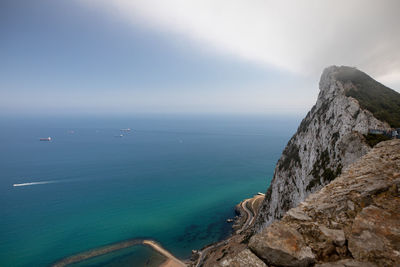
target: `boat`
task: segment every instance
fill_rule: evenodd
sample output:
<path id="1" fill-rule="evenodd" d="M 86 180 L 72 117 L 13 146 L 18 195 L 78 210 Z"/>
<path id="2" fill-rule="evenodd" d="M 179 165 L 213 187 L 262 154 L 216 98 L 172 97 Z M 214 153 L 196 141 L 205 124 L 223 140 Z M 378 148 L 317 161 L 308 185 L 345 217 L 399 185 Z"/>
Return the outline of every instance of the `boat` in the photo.
<path id="1" fill-rule="evenodd" d="M 53 139 L 50 137 L 46 137 L 48 138 L 40 138 L 40 141 L 50 141 Z"/>
<path id="2" fill-rule="evenodd" d="M 120 131 L 125 132 L 129 132 L 132 130 L 129 128 L 123 128 L 125 129 L 120 129 Z"/>

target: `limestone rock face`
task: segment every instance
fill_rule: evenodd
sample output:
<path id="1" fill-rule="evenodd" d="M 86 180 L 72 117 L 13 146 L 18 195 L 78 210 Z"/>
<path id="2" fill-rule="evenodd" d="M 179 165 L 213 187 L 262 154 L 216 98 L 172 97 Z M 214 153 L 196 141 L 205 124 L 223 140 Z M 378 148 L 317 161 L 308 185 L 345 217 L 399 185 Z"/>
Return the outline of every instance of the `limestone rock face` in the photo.
<path id="1" fill-rule="evenodd" d="M 260 231 L 275 220 L 280 218 L 291 208 L 295 207 L 310 194 L 317 191 L 341 174 L 342 170 L 364 155 L 371 149 L 364 141 L 363 134 L 367 134 L 369 128 L 390 129 L 388 124 L 377 119 L 367 110 L 361 109 L 358 101 L 345 95 L 345 91 L 356 86 L 350 82 L 344 83 L 336 78 L 337 74 L 341 72 L 343 67 L 332 66 L 324 70 L 319 83 L 320 91 L 317 102 L 301 123 L 296 133 L 290 140 L 276 166 L 274 176 L 256 220 L 255 231 Z"/>
<path id="2" fill-rule="evenodd" d="M 358 214 L 353 223 L 349 238 L 349 249 L 355 259 L 368 259 L 372 260 L 377 257 L 387 258 L 384 263 L 388 265 L 392 262 L 397 262 L 400 266 L 400 198 L 394 200 L 393 209 L 386 209 L 372 205 L 365 208 Z"/>
<path id="3" fill-rule="evenodd" d="M 258 256 L 268 263 L 275 266 L 307 266 L 315 261 L 320 267 L 353 266 L 400 266 L 400 139 L 379 143 L 366 155 L 347 168 L 344 173 L 318 192 L 311 195 L 297 207 L 289 211 L 280 221 L 276 221 L 251 238 L 248 247 Z"/>
<path id="4" fill-rule="evenodd" d="M 245 249 L 232 258 L 230 258 L 223 260 L 220 264 L 220 266 L 225 267 L 267 267 L 267 265 L 255 255 L 248 249 Z"/>
<path id="5" fill-rule="evenodd" d="M 315 265 L 315 267 L 376 267 L 376 265 L 371 263 L 365 262 L 361 262 L 353 260 L 347 259 L 343 260 L 339 260 L 341 261 L 327 263 L 319 264 Z"/>
<path id="6" fill-rule="evenodd" d="M 320 225 L 319 228 L 323 234 L 332 240 L 336 245 L 340 246 L 340 247 L 344 245 L 346 240 L 345 238 L 344 231 L 342 230 L 337 230 L 329 229 L 326 227 L 322 225 Z"/>
<path id="7" fill-rule="evenodd" d="M 305 243 L 302 236 L 293 228 L 284 224 L 274 223 L 260 233 L 255 235 L 250 239 L 249 246 L 258 256 L 270 264 L 280 266 L 308 266 L 315 261 L 315 257 L 310 248 Z"/>

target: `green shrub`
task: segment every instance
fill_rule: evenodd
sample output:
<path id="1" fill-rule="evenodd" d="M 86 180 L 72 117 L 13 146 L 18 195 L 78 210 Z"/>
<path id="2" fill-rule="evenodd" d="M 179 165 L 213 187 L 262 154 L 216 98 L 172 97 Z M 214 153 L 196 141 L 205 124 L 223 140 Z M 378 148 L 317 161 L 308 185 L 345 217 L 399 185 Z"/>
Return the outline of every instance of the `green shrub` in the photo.
<path id="1" fill-rule="evenodd" d="M 391 139 L 387 136 L 382 134 L 372 134 L 368 133 L 370 134 L 364 135 L 364 136 L 368 145 L 371 147 L 373 147 L 380 142 L 389 140 Z"/>
<path id="2" fill-rule="evenodd" d="M 330 156 L 328 150 L 328 148 L 321 153 L 316 161 L 313 166 L 313 168 L 310 173 L 313 177 L 309 183 L 306 188 L 307 191 L 309 191 L 314 187 L 321 184 L 323 182 L 325 183 L 333 180 L 342 173 L 342 164 L 338 165 L 335 171 L 331 169 L 331 168 L 327 166 L 330 164 Z M 321 180 L 322 177 L 322 181 Z"/>
<path id="3" fill-rule="evenodd" d="M 294 144 L 290 144 L 292 145 L 288 145 L 283 152 L 284 157 L 285 156 L 283 160 L 280 164 L 279 166 L 279 170 L 288 170 L 291 163 L 292 162 L 294 162 L 294 164 L 299 164 L 297 165 L 301 167 L 301 160 L 299 154 L 299 148 Z"/>

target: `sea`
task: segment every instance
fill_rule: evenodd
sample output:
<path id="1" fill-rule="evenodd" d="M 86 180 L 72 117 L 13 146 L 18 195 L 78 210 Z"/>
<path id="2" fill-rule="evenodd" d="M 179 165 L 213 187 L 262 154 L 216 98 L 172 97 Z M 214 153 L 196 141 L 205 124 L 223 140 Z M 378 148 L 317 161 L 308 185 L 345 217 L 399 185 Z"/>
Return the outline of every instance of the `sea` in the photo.
<path id="1" fill-rule="evenodd" d="M 2 116 L 0 120 L 0 266 L 50 266 L 55 262 L 72 255 L 130 239 L 154 239 L 179 258 L 186 259 L 191 256 L 191 251 L 231 235 L 231 225 L 225 221 L 235 216 L 234 207 L 241 201 L 259 192 L 265 192 L 271 181 L 275 165 L 288 141 L 295 132 L 301 117 L 248 115 L 164 115 L 96 116 L 81 115 L 67 116 Z M 157 266 L 165 259 L 146 246 L 135 246 L 78 263 L 72 266 Z M 52 141 L 39 141 L 50 136 Z"/>

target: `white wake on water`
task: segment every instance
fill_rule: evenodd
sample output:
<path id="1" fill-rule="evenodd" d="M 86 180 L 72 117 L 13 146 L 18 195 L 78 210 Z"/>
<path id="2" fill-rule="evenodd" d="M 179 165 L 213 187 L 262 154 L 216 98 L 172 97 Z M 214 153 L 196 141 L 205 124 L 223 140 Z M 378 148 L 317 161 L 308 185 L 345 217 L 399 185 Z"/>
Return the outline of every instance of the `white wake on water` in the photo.
<path id="1" fill-rule="evenodd" d="M 23 183 L 13 184 L 13 187 L 30 186 L 33 185 L 50 184 L 53 183 L 57 183 L 65 181 L 66 180 L 60 181 L 62 180 L 51 180 L 49 181 L 45 181 L 31 182 Z"/>

